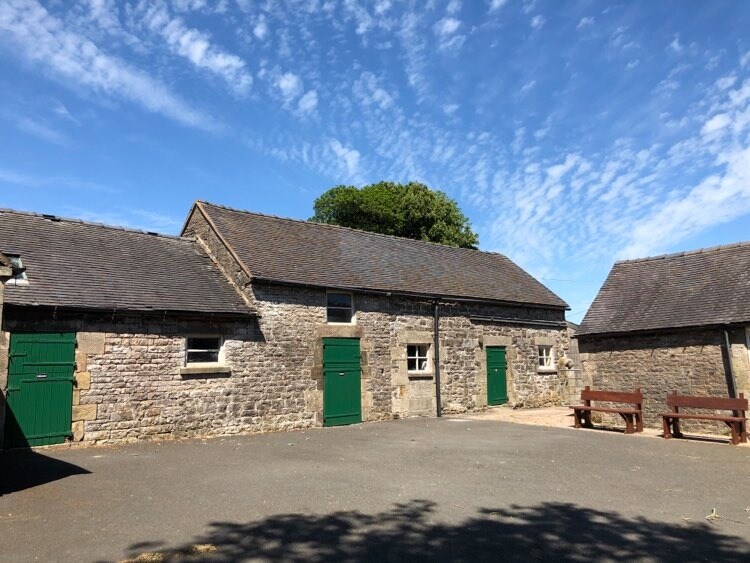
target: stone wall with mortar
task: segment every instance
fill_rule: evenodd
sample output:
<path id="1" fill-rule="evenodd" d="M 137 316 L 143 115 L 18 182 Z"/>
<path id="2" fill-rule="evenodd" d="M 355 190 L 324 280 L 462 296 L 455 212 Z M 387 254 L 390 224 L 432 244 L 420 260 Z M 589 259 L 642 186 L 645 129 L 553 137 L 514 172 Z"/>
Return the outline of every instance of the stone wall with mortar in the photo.
<path id="1" fill-rule="evenodd" d="M 667 411 L 666 394 L 676 391 L 681 394 L 725 397 L 729 396 L 726 354 L 723 345 L 723 333 L 717 329 L 697 329 L 688 331 L 643 335 L 629 335 L 601 338 L 584 337 L 579 339 L 579 348 L 584 378 L 596 389 L 619 390 L 629 391 L 640 387 L 644 395 L 644 421 L 647 426 L 661 428 L 661 419 L 657 414 Z M 732 331 L 733 362 L 739 392 L 747 392 L 747 348 L 740 338 L 739 331 Z M 687 431 L 724 433 L 724 428 L 714 423 L 686 422 L 683 427 Z M 604 416 L 604 422 L 621 425 L 621 420 Z"/>
<path id="2" fill-rule="evenodd" d="M 233 322 L 120 314 L 57 314 L 13 308 L 13 314 L 5 320 L 5 330 L 73 331 L 77 333 L 76 380 L 73 396 L 73 439 L 98 442 L 272 431 L 323 425 L 323 338 L 348 337 L 361 339 L 362 415 L 364 421 L 436 415 L 435 366 L 424 373 L 408 372 L 406 354 L 408 344 L 433 344 L 433 301 L 360 292 L 354 295 L 355 319 L 351 325 L 326 323 L 326 289 L 254 281 L 197 211 L 189 219 L 186 233 L 198 239 L 230 281 L 260 315 L 258 319 Z M 538 369 L 538 345 L 552 345 L 556 358 L 564 358 L 571 344 L 566 330 L 533 323 L 565 320 L 561 310 L 452 302 L 440 304 L 440 354 L 442 409 L 449 414 L 483 409 L 487 403 L 486 346 L 507 347 L 509 403 L 517 408 L 561 404 L 566 383 L 566 371 Z M 215 335 L 224 337 L 222 368 L 210 373 L 186 373 L 184 364 L 186 336 Z"/>

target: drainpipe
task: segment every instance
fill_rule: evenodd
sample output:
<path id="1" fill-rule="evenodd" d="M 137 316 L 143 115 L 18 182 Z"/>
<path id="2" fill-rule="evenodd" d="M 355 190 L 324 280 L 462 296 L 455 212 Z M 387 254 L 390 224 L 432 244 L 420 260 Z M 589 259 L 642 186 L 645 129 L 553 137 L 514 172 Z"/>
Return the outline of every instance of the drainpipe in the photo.
<path id="1" fill-rule="evenodd" d="M 729 390 L 730 397 L 735 398 L 737 397 L 737 384 L 735 379 L 733 370 L 732 365 L 732 356 L 729 335 L 728 330 L 724 328 L 723 332 L 724 340 L 727 356 L 727 377 L 730 389 Z"/>
<path id="2" fill-rule="evenodd" d="M 440 317 L 439 310 L 439 299 L 434 301 L 434 364 L 436 393 L 436 413 L 437 417 L 442 417 L 441 396 L 440 363 L 439 330 L 439 321 Z"/>

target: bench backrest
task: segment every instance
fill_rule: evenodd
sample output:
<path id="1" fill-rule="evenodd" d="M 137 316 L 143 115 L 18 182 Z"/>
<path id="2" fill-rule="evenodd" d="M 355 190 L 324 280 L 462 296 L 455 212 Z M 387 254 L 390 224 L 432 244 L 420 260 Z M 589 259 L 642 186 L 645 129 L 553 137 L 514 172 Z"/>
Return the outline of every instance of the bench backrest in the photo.
<path id="1" fill-rule="evenodd" d="M 586 386 L 584 390 L 581 391 L 581 401 L 591 401 L 614 402 L 618 403 L 641 404 L 643 403 L 643 395 L 640 389 L 638 389 L 634 392 L 605 391 L 591 390 L 590 386 Z"/>
<path id="2" fill-rule="evenodd" d="M 691 396 L 679 395 L 675 393 L 667 395 L 667 406 L 672 407 L 697 408 L 702 409 L 721 410 L 744 411 L 748 411 L 748 401 L 741 392 L 739 398 L 721 397 Z"/>

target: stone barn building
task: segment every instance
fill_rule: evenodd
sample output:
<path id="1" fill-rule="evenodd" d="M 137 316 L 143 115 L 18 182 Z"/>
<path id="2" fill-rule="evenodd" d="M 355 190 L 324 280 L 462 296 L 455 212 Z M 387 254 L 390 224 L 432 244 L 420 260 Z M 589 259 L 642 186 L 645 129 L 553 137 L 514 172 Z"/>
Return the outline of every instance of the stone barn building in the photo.
<path id="1" fill-rule="evenodd" d="M 6 273 L 0 352 L 1 381 L 5 447 L 59 443 L 68 439 L 93 442 L 257 432 L 481 410 L 489 405 L 536 406 L 560 404 L 567 385 L 569 338 L 564 319 L 566 303 L 502 255 L 245 212 L 198 201 L 190 212 L 179 238 L 15 211 L 0 211 L 0 249 L 16 269 Z"/>
<path id="2" fill-rule="evenodd" d="M 681 394 L 727 397 L 743 392 L 750 397 L 750 242 L 733 245 L 616 263 L 586 315 L 577 333 L 584 383 L 600 389 L 617 390 L 642 389 L 644 394 L 644 416 L 646 425 L 662 427 L 658 413 L 666 411 L 666 394 L 676 391 Z M 719 427 L 711 425 L 713 432 Z"/>

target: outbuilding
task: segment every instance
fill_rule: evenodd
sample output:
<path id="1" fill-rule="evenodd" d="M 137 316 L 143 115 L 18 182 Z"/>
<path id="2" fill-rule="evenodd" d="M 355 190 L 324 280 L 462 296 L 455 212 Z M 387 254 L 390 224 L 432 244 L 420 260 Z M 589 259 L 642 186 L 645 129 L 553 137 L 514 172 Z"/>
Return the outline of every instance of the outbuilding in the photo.
<path id="1" fill-rule="evenodd" d="M 489 405 L 536 406 L 560 404 L 568 386 L 569 338 L 564 320 L 567 304 L 505 256 L 236 210 L 199 201 L 192 208 L 179 238 L 13 211 L 0 211 L 0 249 L 26 270 L 5 284 L 3 332 L 11 360 L 8 381 L 0 382 L 8 403 L 5 429 L 6 445 L 53 443 L 64 440 L 103 441 L 257 432 L 481 410 Z M 58 381 L 57 402 L 51 408 L 35 399 L 34 413 L 43 420 L 59 417 L 59 428 L 52 432 L 18 433 L 24 422 L 14 407 L 17 379 L 30 397 L 32 383 L 41 387 Z M 62 376 L 38 365 L 50 353 Z"/>
<path id="2" fill-rule="evenodd" d="M 748 397 L 750 389 L 750 242 L 641 259 L 616 262 L 577 331 L 584 382 L 598 389 L 617 390 L 642 389 L 644 396 L 644 423 L 660 428 L 658 413 L 666 411 L 666 394 L 673 392 L 686 395 L 734 397 L 743 391 Z"/>

